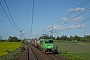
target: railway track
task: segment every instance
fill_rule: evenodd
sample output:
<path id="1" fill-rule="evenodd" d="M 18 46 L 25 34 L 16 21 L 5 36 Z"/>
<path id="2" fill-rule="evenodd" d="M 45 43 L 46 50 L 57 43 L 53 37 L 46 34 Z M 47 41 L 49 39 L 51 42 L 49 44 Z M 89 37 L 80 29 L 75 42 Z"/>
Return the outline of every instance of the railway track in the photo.
<path id="1" fill-rule="evenodd" d="M 29 49 L 28 54 L 29 56 L 28 57 L 29 59 L 27 60 L 38 60 L 37 56 L 36 55 L 30 46 L 28 47 Z"/>
<path id="2" fill-rule="evenodd" d="M 50 58 L 45 54 L 36 48 L 32 46 L 31 47 L 36 55 L 38 59 L 39 60 L 51 60 L 51 58 Z"/>
<path id="3" fill-rule="evenodd" d="M 21 58 L 16 59 L 19 60 L 38 60 L 38 59 L 31 47 L 28 45 L 30 44 L 28 44 L 25 49 L 25 50 L 20 57 Z"/>
<path id="4" fill-rule="evenodd" d="M 61 57 L 55 54 L 46 54 L 39 50 L 33 46 L 29 44 L 28 44 L 25 50 L 22 54 L 22 56 L 17 60 L 66 60 Z"/>
<path id="5" fill-rule="evenodd" d="M 64 59 L 58 55 L 56 54 L 49 54 L 51 55 L 47 55 L 53 60 L 67 60 L 65 59 Z"/>

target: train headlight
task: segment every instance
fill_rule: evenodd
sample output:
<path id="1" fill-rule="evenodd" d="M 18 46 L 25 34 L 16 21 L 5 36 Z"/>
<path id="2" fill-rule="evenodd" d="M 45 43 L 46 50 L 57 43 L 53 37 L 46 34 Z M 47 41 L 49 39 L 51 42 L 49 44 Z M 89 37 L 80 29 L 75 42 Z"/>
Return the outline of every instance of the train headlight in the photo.
<path id="1" fill-rule="evenodd" d="M 51 46 L 48 46 L 48 48 L 51 48 Z"/>

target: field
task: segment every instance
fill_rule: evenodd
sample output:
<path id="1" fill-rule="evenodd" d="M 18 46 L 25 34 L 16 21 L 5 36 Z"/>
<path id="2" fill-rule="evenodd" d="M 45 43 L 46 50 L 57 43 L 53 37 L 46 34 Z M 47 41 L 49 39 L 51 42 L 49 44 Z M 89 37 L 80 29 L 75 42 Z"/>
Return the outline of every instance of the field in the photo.
<path id="1" fill-rule="evenodd" d="M 17 42 L 0 42 L 0 57 L 4 56 L 13 51 L 21 46 L 21 43 Z"/>
<path id="2" fill-rule="evenodd" d="M 83 58 L 85 60 L 89 60 L 90 58 L 90 43 L 84 43 L 80 42 L 76 43 L 72 42 L 61 42 L 57 41 L 59 42 L 55 42 L 55 46 L 58 46 L 58 50 L 62 52 L 65 52 L 66 51 L 70 54 L 74 56 L 79 56 Z"/>

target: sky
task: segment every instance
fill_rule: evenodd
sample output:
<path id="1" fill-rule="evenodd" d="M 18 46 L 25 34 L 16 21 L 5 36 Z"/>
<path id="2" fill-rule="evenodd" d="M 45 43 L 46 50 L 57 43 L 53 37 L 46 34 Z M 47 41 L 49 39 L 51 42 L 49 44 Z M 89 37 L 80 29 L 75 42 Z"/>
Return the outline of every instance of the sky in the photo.
<path id="1" fill-rule="evenodd" d="M 57 37 L 55 36 L 60 36 L 64 35 L 71 36 L 77 35 L 79 36 L 90 35 L 90 17 L 89 19 L 90 15 L 90 0 L 67 0 L 69 1 L 65 0 L 35 0 L 34 5 L 34 9 L 33 22 L 32 31 L 31 33 L 32 17 L 32 12 L 33 0 L 5 0 L 7 4 L 13 18 L 13 19 L 12 21 L 12 19 L 6 6 L 4 0 L 0 0 L 1 5 L 0 6 L 0 35 L 2 38 L 3 39 L 8 39 L 9 36 L 15 36 L 19 38 L 20 40 L 20 32 L 22 29 L 22 38 L 28 38 L 26 39 L 32 38 L 36 38 L 42 35 L 43 34 L 52 35 L 50 32 L 50 31 L 54 31 L 53 32 L 53 36 Z M 6 14 L 5 16 L 5 13 L 6 12 L 8 16 L 10 18 L 9 19 L 7 18 Z M 4 12 L 1 6 L 2 5 L 5 11 Z M 19 31 L 16 30 L 16 29 L 18 26 Z M 17 27 L 15 25 L 14 23 L 15 22 L 17 26 Z M 12 24 L 9 22 L 11 21 L 12 23 Z M 13 25 L 16 27 L 14 28 Z M 15 20 L 14 21 L 13 23 L 13 20 Z"/>

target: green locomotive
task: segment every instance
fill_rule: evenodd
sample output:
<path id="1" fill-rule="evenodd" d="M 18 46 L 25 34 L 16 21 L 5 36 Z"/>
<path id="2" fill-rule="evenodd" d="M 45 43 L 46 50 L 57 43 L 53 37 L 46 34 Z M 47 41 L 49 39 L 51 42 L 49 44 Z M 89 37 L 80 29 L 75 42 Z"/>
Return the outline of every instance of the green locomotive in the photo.
<path id="1" fill-rule="evenodd" d="M 40 46 L 41 50 L 42 50 L 46 53 L 53 53 L 55 50 L 54 44 L 54 40 L 52 39 L 40 39 L 39 43 L 40 42 L 39 48 Z"/>

